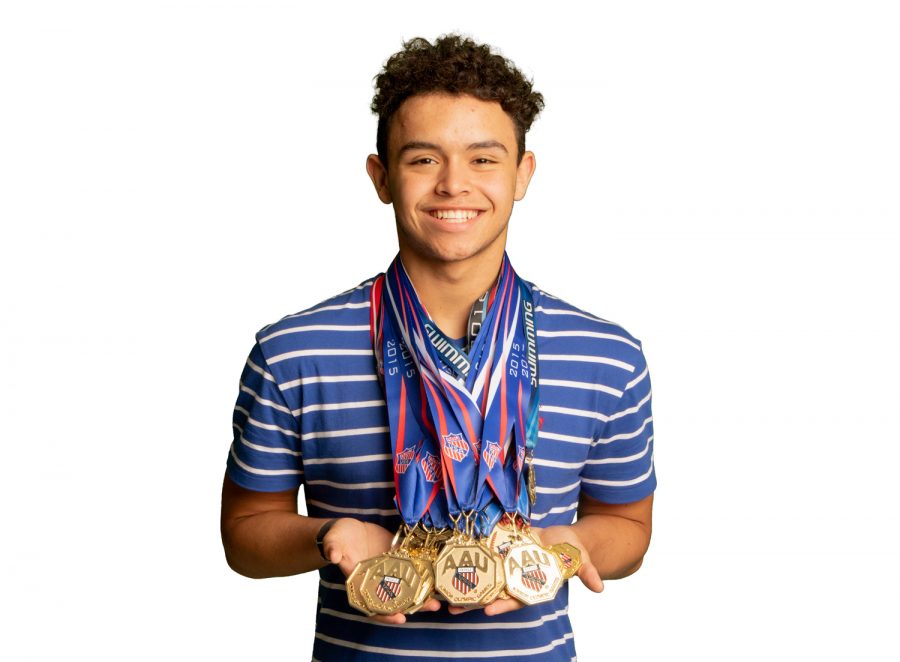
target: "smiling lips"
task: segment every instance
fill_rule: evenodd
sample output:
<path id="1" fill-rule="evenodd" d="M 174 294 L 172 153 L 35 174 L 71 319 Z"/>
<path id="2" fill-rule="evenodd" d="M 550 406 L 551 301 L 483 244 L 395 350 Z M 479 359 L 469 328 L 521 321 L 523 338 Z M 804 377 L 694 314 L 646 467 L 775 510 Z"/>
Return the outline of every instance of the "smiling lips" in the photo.
<path id="1" fill-rule="evenodd" d="M 448 209 L 446 210 L 431 210 L 430 215 L 438 219 L 448 221 L 452 223 L 462 223 L 476 217 L 480 212 L 480 210 L 466 209 Z"/>

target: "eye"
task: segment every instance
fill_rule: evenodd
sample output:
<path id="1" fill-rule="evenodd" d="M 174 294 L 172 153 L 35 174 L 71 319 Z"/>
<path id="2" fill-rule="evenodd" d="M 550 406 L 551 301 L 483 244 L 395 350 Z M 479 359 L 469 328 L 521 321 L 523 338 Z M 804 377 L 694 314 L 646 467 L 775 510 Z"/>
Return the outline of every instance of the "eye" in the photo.
<path id="1" fill-rule="evenodd" d="M 412 161 L 412 164 L 430 165 L 436 163 L 434 159 L 430 157 L 422 157 Z"/>
<path id="2" fill-rule="evenodd" d="M 491 159 L 485 157 L 481 157 L 474 160 L 475 163 L 481 165 L 490 164 L 495 163 L 495 161 Z"/>

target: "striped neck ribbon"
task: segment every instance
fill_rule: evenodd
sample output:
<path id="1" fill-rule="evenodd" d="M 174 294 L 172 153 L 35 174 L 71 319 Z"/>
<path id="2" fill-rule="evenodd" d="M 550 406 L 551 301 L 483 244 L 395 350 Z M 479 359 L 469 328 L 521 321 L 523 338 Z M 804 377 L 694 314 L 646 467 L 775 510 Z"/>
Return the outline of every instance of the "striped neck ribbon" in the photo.
<path id="1" fill-rule="evenodd" d="M 482 515 L 474 519 L 475 532 L 486 536 L 502 512 L 516 513 L 527 520 L 531 510 L 524 485 L 526 456 L 532 454 L 538 431 L 538 363 L 533 302 L 529 286 L 516 275 L 505 253 L 496 285 L 477 301 L 470 319 L 468 341 L 462 349 L 439 329 L 423 307 L 398 256 L 372 287 L 371 318 L 372 339 L 385 391 L 391 436 L 397 509 L 410 527 L 419 522 L 445 528 L 462 515 Z"/>

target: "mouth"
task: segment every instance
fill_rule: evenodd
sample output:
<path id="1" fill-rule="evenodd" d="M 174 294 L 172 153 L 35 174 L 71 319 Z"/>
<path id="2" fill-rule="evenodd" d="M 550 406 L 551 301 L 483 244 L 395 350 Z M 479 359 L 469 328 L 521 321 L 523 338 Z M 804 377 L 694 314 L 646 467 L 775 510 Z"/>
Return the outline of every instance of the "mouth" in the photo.
<path id="1" fill-rule="evenodd" d="M 461 224 L 471 220 L 482 214 L 482 210 L 470 209 L 433 209 L 428 212 L 434 218 L 448 223 Z"/>

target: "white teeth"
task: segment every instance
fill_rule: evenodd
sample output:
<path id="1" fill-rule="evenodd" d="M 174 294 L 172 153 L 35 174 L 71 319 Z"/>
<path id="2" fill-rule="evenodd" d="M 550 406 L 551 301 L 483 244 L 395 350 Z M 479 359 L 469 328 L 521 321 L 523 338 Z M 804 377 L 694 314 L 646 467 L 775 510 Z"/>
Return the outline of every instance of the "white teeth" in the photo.
<path id="1" fill-rule="evenodd" d="M 478 215 L 479 212 L 475 210 L 435 210 L 431 214 L 439 219 L 460 222 L 471 219 Z"/>

